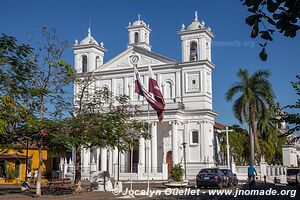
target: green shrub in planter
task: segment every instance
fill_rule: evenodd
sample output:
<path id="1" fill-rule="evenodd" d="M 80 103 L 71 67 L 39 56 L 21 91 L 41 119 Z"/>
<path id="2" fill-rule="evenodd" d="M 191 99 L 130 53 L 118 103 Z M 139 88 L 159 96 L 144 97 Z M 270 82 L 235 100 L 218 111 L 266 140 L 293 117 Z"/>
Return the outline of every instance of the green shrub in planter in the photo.
<path id="1" fill-rule="evenodd" d="M 174 181 L 179 182 L 183 181 L 183 171 L 184 173 L 183 169 L 180 164 L 176 164 L 176 165 L 172 167 L 171 172 L 171 177 Z"/>

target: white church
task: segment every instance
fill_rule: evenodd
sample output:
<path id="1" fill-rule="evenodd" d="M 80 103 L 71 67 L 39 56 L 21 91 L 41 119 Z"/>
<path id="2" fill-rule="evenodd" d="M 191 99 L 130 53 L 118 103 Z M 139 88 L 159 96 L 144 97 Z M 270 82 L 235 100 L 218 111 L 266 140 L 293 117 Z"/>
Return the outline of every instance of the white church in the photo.
<path id="1" fill-rule="evenodd" d="M 152 51 L 150 36 L 151 32 L 150 26 L 138 16 L 136 21 L 128 24 L 128 41 L 123 42 L 129 44 L 125 50 L 107 62 L 103 62 L 106 51 L 102 42 L 99 44 L 92 36 L 91 30 L 89 28 L 87 37 L 80 42 L 76 40 L 73 46 L 74 52 L 74 65 L 79 76 L 93 75 L 96 86 L 107 89 L 115 95 L 125 94 L 129 96 L 133 104 L 140 105 L 142 111 L 138 120 L 147 120 L 151 125 L 150 132 L 151 140 L 139 139 L 139 145 L 134 147 L 132 156 L 130 151 L 120 154 L 118 160 L 118 152 L 116 148 L 107 148 L 90 150 L 82 148 L 82 179 L 89 179 L 90 172 L 101 171 L 109 171 L 110 175 L 116 179 L 127 180 L 131 178 L 135 180 L 167 180 L 172 166 L 179 163 L 184 167 L 184 147 L 186 154 L 186 167 L 188 177 L 194 177 L 202 167 L 211 167 L 216 165 L 216 157 L 214 129 L 214 119 L 217 115 L 212 106 L 212 74 L 215 67 L 211 60 L 211 45 L 214 35 L 210 28 L 205 26 L 205 23 L 198 20 L 197 12 L 195 12 L 194 21 L 187 27 L 183 24 L 178 32 L 181 42 L 182 61 L 177 61 Z M 134 93 L 134 87 L 133 66 L 129 60 L 134 56 L 137 67 L 147 89 L 148 81 L 148 66 L 151 66 L 165 99 L 166 104 L 163 122 L 159 124 L 155 110 L 150 109 L 150 117 L 148 117 L 148 106 L 147 102 Z M 74 90 L 75 94 L 79 91 L 75 84 Z M 65 164 L 64 171 L 68 171 Z M 72 155 L 74 161 L 74 151 Z"/>

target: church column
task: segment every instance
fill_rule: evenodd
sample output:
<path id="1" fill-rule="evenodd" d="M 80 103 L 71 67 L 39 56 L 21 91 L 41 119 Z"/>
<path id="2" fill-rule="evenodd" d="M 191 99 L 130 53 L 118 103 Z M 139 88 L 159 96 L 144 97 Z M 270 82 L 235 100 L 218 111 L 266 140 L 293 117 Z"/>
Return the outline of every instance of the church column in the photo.
<path id="1" fill-rule="evenodd" d="M 114 147 L 113 150 L 113 164 L 117 164 L 118 162 L 118 151 L 116 147 Z"/>
<path id="2" fill-rule="evenodd" d="M 96 162 L 97 152 L 96 148 L 91 148 L 89 149 L 90 153 L 90 171 L 93 172 L 97 171 L 96 166 L 97 168 Z"/>
<path id="3" fill-rule="evenodd" d="M 77 72 L 81 73 L 82 68 L 80 64 L 81 64 L 79 61 L 79 55 L 77 54 L 75 54 L 74 58 L 74 62 L 75 68 Z"/>
<path id="4" fill-rule="evenodd" d="M 107 148 L 102 148 L 101 151 L 101 171 L 107 171 Z"/>
<path id="5" fill-rule="evenodd" d="M 147 172 L 151 172 L 151 164 L 152 166 L 151 159 L 151 151 L 152 153 L 151 148 L 151 140 L 146 140 L 146 165 L 145 163 L 146 169 L 145 167 L 146 171 Z"/>
<path id="6" fill-rule="evenodd" d="M 207 127 L 207 123 L 206 121 L 202 123 L 203 127 L 202 129 L 203 131 L 203 149 L 202 147 L 203 151 L 203 159 L 206 164 L 208 157 L 208 138 L 207 136 L 208 132 Z"/>
<path id="7" fill-rule="evenodd" d="M 126 164 L 125 153 L 121 153 L 120 151 L 120 172 L 124 173 L 125 171 L 126 173 Z"/>
<path id="8" fill-rule="evenodd" d="M 181 44 L 182 48 L 181 46 L 182 50 L 182 60 L 184 63 L 186 55 L 185 54 L 185 48 L 186 50 L 185 45 L 185 41 L 183 40 L 182 39 Z"/>
<path id="9" fill-rule="evenodd" d="M 178 153 L 179 149 L 178 144 L 178 125 L 176 120 L 174 121 L 172 121 L 172 155 L 173 167 L 174 165 L 179 163 L 178 158 Z"/>
<path id="10" fill-rule="evenodd" d="M 101 170 L 99 166 L 99 164 L 100 158 L 99 160 L 100 156 L 100 149 L 99 148 L 95 148 L 96 154 L 96 167 L 97 171 L 100 171 Z"/>
<path id="11" fill-rule="evenodd" d="M 87 54 L 87 72 L 91 72 L 92 71 L 91 60 L 91 54 L 89 51 Z"/>
<path id="12" fill-rule="evenodd" d="M 157 122 L 153 122 L 151 128 L 151 142 L 152 152 L 151 157 L 152 169 L 152 173 L 156 173 L 157 171 Z"/>
<path id="13" fill-rule="evenodd" d="M 140 137 L 139 142 L 139 157 L 138 170 L 137 174 L 138 176 L 138 180 L 142 180 L 143 178 L 143 173 L 145 172 L 144 168 L 145 160 L 145 139 L 142 137 Z"/>
<path id="14" fill-rule="evenodd" d="M 201 160 L 204 162 L 206 162 L 206 147 L 207 149 L 206 144 L 206 132 L 205 127 L 206 129 L 206 124 L 203 120 L 201 123 L 200 121 L 200 124 L 201 138 L 202 136 L 201 141 L 202 139 L 201 146 L 202 146 L 201 149 L 202 153 Z"/>
<path id="15" fill-rule="evenodd" d="M 203 146 L 204 142 L 203 137 L 202 122 L 200 121 L 198 122 L 199 128 L 199 148 L 200 146 L 199 150 L 200 148 L 199 156 L 200 156 L 199 160 L 202 161 L 203 161 Z"/>
<path id="16" fill-rule="evenodd" d="M 180 84 L 180 71 L 177 71 L 175 75 L 175 80 L 176 78 L 175 83 L 176 81 L 175 86 L 175 94 L 176 102 L 179 102 L 180 100 L 181 95 L 180 92 L 181 89 Z"/>
<path id="17" fill-rule="evenodd" d="M 213 124 L 212 122 L 208 122 L 207 125 L 207 133 L 208 149 L 208 162 L 211 162 L 209 163 L 213 162 Z"/>
<path id="18" fill-rule="evenodd" d="M 85 173 L 89 171 L 90 160 L 90 156 L 89 149 L 86 149 L 82 147 L 82 156 L 83 154 L 82 159 L 82 172 Z"/>
<path id="19" fill-rule="evenodd" d="M 109 155 L 108 166 L 108 170 L 110 174 L 111 176 L 113 172 L 113 157 L 112 159 L 113 153 L 113 151 L 110 147 L 109 151 Z"/>
<path id="20" fill-rule="evenodd" d="M 114 98 L 114 97 L 116 93 L 116 83 L 114 78 L 112 78 L 111 83 L 111 90 L 113 98 Z M 116 102 L 114 102 L 114 106 L 116 106 Z"/>
<path id="21" fill-rule="evenodd" d="M 118 151 L 116 147 L 114 147 L 113 150 L 113 175 L 115 179 L 116 180 L 117 180 L 118 170 Z"/>
<path id="22" fill-rule="evenodd" d="M 145 159 L 145 140 L 142 136 L 139 140 L 139 163 L 140 165 L 144 165 Z"/>

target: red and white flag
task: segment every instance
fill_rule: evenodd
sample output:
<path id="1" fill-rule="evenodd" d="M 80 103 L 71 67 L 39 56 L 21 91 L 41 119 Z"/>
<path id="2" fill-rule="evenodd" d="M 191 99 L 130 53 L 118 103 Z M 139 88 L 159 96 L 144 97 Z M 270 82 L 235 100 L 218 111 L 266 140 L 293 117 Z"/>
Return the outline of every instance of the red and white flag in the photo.
<path id="1" fill-rule="evenodd" d="M 148 67 L 149 75 L 149 79 L 148 88 L 149 92 L 153 94 L 154 98 L 157 102 L 161 104 L 165 107 L 164 96 L 163 98 L 162 92 L 161 92 L 159 87 L 155 76 L 152 70 L 151 66 Z M 158 112 L 159 122 L 162 122 L 163 118 L 163 114 L 164 108 L 159 114 Z"/>
<path id="2" fill-rule="evenodd" d="M 151 107 L 156 111 L 160 122 L 162 121 L 162 114 L 164 110 L 165 105 L 164 104 L 164 103 L 159 102 L 153 97 L 152 96 L 146 89 L 142 81 L 141 80 L 140 74 L 139 73 L 135 66 L 134 68 L 134 72 L 135 88 L 135 93 L 137 93 L 145 98 Z"/>

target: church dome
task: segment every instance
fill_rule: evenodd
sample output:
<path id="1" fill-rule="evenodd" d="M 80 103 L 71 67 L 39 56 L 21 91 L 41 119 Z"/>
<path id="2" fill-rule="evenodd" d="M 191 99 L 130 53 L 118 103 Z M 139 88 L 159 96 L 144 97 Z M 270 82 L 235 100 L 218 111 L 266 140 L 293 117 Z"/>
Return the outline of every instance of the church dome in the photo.
<path id="1" fill-rule="evenodd" d="M 139 20 L 135 21 L 132 25 L 132 26 L 145 25 L 147 24 L 142 20 Z"/>
<path id="2" fill-rule="evenodd" d="M 198 20 L 193 22 L 187 27 L 187 30 L 194 30 L 201 29 L 201 25 L 199 21 Z"/>
<path id="3" fill-rule="evenodd" d="M 94 44 L 99 46 L 98 42 L 91 36 L 91 31 L 89 27 L 88 32 L 88 36 L 80 42 L 80 45 L 83 45 Z"/>
<path id="4" fill-rule="evenodd" d="M 187 27 L 187 30 L 196 30 L 204 28 L 204 23 L 202 20 L 201 24 L 198 20 L 197 10 L 195 13 L 195 18 L 193 22 Z"/>
<path id="5" fill-rule="evenodd" d="M 137 20 L 131 24 L 133 25 L 131 26 L 136 26 L 143 25 L 147 26 L 145 22 L 142 20 L 141 21 L 141 17 L 142 16 L 138 15 L 138 20 Z"/>

